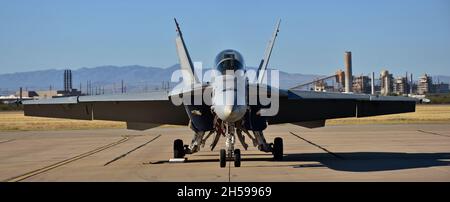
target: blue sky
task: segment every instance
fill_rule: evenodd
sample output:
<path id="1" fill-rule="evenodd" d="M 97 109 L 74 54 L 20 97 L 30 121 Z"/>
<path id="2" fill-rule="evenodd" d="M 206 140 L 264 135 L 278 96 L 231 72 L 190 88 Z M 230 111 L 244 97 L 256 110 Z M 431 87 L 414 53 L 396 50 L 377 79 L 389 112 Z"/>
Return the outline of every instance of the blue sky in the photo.
<path id="1" fill-rule="evenodd" d="M 386 68 L 397 74 L 403 74 L 407 71 L 417 74 L 427 73 L 450 75 L 450 0 L 391 0 L 363 1 L 359 0 L 270 1 L 247 0 L 207 1 L 196 0 L 190 1 L 141 1 L 35 0 L 0 0 L 0 73 L 10 73 L 54 68 L 58 69 L 69 68 L 92 67 L 102 65 L 139 65 L 167 67 L 177 63 L 173 17 L 178 18 L 193 60 L 203 62 L 205 66 L 210 67 L 216 54 L 223 49 L 231 48 L 239 50 L 244 56 L 248 66 L 257 66 L 260 60 L 277 19 L 282 18 L 280 31 L 269 66 L 289 72 L 330 75 L 343 66 L 343 52 L 349 50 L 353 53 L 354 74 L 367 74 L 372 71 L 378 72 Z"/>

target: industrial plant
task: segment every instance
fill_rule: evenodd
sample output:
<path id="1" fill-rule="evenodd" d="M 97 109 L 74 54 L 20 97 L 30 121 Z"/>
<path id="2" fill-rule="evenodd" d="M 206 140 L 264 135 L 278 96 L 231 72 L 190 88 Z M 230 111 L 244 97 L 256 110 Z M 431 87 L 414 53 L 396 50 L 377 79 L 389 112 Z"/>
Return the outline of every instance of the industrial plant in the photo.
<path id="1" fill-rule="evenodd" d="M 359 93 L 365 94 L 380 95 L 422 95 L 436 93 L 450 93 L 449 84 L 441 82 L 434 83 L 431 76 L 425 74 L 419 77 L 417 81 L 413 81 L 413 74 L 408 74 L 408 71 L 402 76 L 394 77 L 387 69 L 380 71 L 379 77 L 375 77 L 375 72 L 371 72 L 370 76 L 366 75 L 362 75 L 356 76 L 352 74 L 352 55 L 350 51 L 346 51 L 344 55 L 345 71 L 340 69 L 333 75 L 322 78 L 303 84 L 293 87 L 296 89 L 301 89 L 314 91 L 327 92 Z"/>
<path id="2" fill-rule="evenodd" d="M 78 96 L 85 95 L 81 91 L 72 87 L 72 72 L 70 69 L 66 69 L 65 71 L 64 69 L 64 76 L 63 83 L 64 89 L 62 90 L 53 90 L 51 85 L 48 90 L 30 90 L 26 89 L 24 90 L 21 86 L 19 89 L 14 95 L 4 96 L 0 96 L 0 101 L 3 102 L 8 103 L 15 102 L 21 100 L 40 99 L 44 99 L 62 97 Z"/>
<path id="3" fill-rule="evenodd" d="M 62 97 L 77 96 L 82 95 L 81 91 L 78 90 L 74 88 L 72 88 L 72 71 L 69 69 L 68 69 L 64 71 L 64 90 L 58 90 L 56 95 L 52 97 Z"/>

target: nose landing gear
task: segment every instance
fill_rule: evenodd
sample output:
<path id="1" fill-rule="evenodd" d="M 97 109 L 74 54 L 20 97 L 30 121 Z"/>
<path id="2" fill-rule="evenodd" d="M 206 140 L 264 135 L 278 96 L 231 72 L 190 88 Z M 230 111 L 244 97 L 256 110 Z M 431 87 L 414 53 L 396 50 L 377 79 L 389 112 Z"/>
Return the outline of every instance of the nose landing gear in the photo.
<path id="1" fill-rule="evenodd" d="M 227 158 L 225 149 L 221 149 L 220 152 L 220 167 L 222 168 L 226 166 Z"/>
<path id="2" fill-rule="evenodd" d="M 234 163 L 235 167 L 240 167 L 241 163 L 241 154 L 239 149 L 234 149 L 235 139 L 235 128 L 233 124 L 229 124 L 228 126 L 228 130 L 226 135 L 225 148 L 220 150 L 220 167 L 222 168 L 226 166 L 226 161 L 230 160 L 234 160 Z"/>
<path id="3" fill-rule="evenodd" d="M 234 154 L 234 163 L 235 167 L 240 167 L 241 165 L 241 154 L 239 149 L 235 149 Z"/>
<path id="4" fill-rule="evenodd" d="M 221 149 L 220 152 L 220 167 L 222 168 L 226 167 L 226 162 L 229 160 L 234 160 L 234 166 L 236 167 L 240 167 L 241 165 L 241 154 L 240 149 L 235 149 L 233 153 L 233 154 L 230 155 L 229 153 L 228 156 L 225 149 Z"/>

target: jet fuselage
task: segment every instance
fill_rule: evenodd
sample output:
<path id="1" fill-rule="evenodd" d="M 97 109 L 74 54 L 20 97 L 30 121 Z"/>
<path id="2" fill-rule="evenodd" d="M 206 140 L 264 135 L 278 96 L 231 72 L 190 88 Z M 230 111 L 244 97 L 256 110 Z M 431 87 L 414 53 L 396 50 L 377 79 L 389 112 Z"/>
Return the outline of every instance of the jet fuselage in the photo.
<path id="1" fill-rule="evenodd" d="M 218 54 L 215 60 L 215 71 L 211 81 L 212 81 L 213 91 L 212 108 L 218 118 L 225 122 L 233 123 L 242 119 L 247 111 L 248 106 L 247 103 L 247 95 L 246 90 L 247 80 L 245 74 L 245 64 L 242 56 L 239 52 L 229 49 L 223 51 Z"/>

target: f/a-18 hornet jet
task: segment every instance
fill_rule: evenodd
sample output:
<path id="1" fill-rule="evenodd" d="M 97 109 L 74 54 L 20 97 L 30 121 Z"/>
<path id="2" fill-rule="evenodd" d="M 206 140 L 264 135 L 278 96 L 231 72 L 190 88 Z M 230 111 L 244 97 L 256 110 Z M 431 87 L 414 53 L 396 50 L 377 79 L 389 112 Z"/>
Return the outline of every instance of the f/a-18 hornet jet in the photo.
<path id="1" fill-rule="evenodd" d="M 253 145 L 263 152 L 272 153 L 275 161 L 283 160 L 283 139 L 277 136 L 271 144 L 266 140 L 263 132 L 268 125 L 290 123 L 309 128 L 323 127 L 327 119 L 350 117 L 362 117 L 409 112 L 414 112 L 416 101 L 410 98 L 397 96 L 380 96 L 364 94 L 321 92 L 305 91 L 293 89 L 280 89 L 277 84 L 277 72 L 271 73 L 270 86 L 268 80 L 268 64 L 279 29 L 279 20 L 268 44 L 263 58 L 257 70 L 246 69 L 243 57 L 238 51 L 229 49 L 221 51 L 215 58 L 213 72 L 208 82 L 202 82 L 197 75 L 178 23 L 175 18 L 176 30 L 176 45 L 180 66 L 180 75 L 178 80 L 182 81 L 172 91 L 160 92 L 135 93 L 89 96 L 78 96 L 28 101 L 24 101 L 24 110 L 26 116 L 36 116 L 90 120 L 101 120 L 126 121 L 128 129 L 143 130 L 164 124 L 181 125 L 189 126 L 194 133 L 192 141 L 189 145 L 184 145 L 181 139 L 174 140 L 173 147 L 173 158 L 184 158 L 188 154 L 194 154 L 202 148 L 209 137 L 214 137 L 210 144 L 213 151 L 221 136 L 226 139 L 224 149 L 220 149 L 220 166 L 225 167 L 227 161 L 233 161 L 236 168 L 241 166 L 241 153 L 239 149 L 235 149 L 235 142 L 236 136 L 245 151 L 249 146 L 245 141 L 245 137 L 251 139 Z"/>

